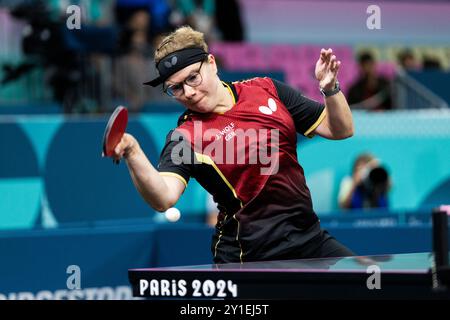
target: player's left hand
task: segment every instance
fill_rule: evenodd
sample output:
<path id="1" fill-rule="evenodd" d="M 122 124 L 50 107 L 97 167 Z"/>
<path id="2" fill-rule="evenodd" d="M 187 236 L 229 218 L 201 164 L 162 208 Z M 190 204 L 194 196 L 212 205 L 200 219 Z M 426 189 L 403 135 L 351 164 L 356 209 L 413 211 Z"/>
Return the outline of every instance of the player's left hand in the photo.
<path id="1" fill-rule="evenodd" d="M 341 61 L 338 61 L 331 48 L 327 49 L 327 50 L 322 48 L 320 53 L 320 57 L 316 63 L 315 70 L 315 74 L 316 78 L 319 82 L 320 87 L 325 90 L 330 90 L 334 89 L 337 78 L 338 71 L 341 63 Z"/>

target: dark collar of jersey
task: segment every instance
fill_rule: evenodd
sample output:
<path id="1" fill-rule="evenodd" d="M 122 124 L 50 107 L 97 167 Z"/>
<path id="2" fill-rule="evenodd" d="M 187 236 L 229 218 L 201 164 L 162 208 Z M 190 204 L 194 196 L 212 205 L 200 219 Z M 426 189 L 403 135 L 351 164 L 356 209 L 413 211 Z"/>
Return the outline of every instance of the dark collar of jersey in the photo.
<path id="1" fill-rule="evenodd" d="M 229 88 L 230 89 L 233 96 L 235 102 L 237 103 L 238 101 L 238 96 L 235 86 L 234 87 L 233 83 L 229 83 L 229 82 L 222 81 L 222 82 L 224 86 Z"/>
<path id="2" fill-rule="evenodd" d="M 203 60 L 209 55 L 201 48 L 186 48 L 171 53 L 162 59 L 157 63 L 156 67 L 159 73 L 159 76 L 152 80 L 144 83 L 144 85 L 149 85 L 155 87 L 161 84 L 165 81 L 172 75 L 184 68 L 190 65 Z"/>

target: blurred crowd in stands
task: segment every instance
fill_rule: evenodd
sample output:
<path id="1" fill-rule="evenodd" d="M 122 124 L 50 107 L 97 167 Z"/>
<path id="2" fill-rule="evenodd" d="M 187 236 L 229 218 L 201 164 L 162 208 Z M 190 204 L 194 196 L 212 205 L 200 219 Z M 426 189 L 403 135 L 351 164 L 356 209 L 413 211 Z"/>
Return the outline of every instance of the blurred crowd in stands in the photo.
<path id="1" fill-rule="evenodd" d="M 88 113 L 109 112 L 118 104 L 126 105 L 131 112 L 147 111 L 154 104 L 172 102 L 170 98 L 162 94 L 160 88 L 143 87 L 142 83 L 153 77 L 156 71 L 153 61 L 153 51 L 162 37 L 175 28 L 187 24 L 205 33 L 210 49 L 220 63 L 221 72 L 236 72 L 235 79 L 257 72 L 271 76 L 272 72 L 282 72 L 284 81 L 298 89 L 307 96 L 317 100 L 321 99 L 313 73 L 314 68 L 321 46 L 308 44 L 260 44 L 246 42 L 246 33 L 238 0 L 111 0 L 107 1 L 93 0 L 31 0 L 27 1 L 13 1 L 14 5 L 3 7 L 11 19 L 22 21 L 24 25 L 21 42 L 23 57 L 20 62 L 0 61 L 2 68 L 0 74 L 1 88 L 10 86 L 36 68 L 43 69 L 43 81 L 51 93 L 52 99 L 61 105 L 64 113 Z M 389 60 L 380 60 L 380 53 L 377 48 L 358 48 L 342 45 L 334 46 L 330 43 L 323 46 L 331 47 L 342 62 L 339 78 L 341 86 L 353 109 L 380 111 L 398 108 L 397 92 L 393 84 L 400 71 L 437 70 L 448 68 L 438 58 L 407 48 L 397 48 L 395 53 L 389 52 Z M 81 30 L 71 30 L 66 27 L 68 16 L 67 7 L 72 4 L 78 5 L 81 9 Z"/>
<path id="2" fill-rule="evenodd" d="M 33 0 L 29 1 L 16 1 L 6 8 L 10 18 L 22 21 L 26 25 L 22 33 L 22 51 L 25 57 L 19 64 L 2 63 L 2 71 L 1 83 L 3 87 L 11 84 L 36 68 L 44 67 L 46 83 L 52 90 L 53 98 L 64 107 L 66 113 L 83 112 L 101 112 L 110 111 L 112 104 L 123 103 L 133 112 L 141 111 L 145 103 L 169 99 L 161 94 L 160 90 L 141 86 L 156 72 L 153 62 L 153 50 L 164 35 L 179 26 L 188 24 L 205 33 L 207 41 L 243 41 L 244 37 L 238 3 L 234 0 L 223 1 L 209 0 L 198 1 L 192 0 L 125 0 L 107 1 L 93 0 L 89 1 L 55 0 L 50 1 Z M 81 28 L 77 30 L 66 29 L 66 22 L 69 16 L 67 9 L 71 4 L 81 7 Z"/>

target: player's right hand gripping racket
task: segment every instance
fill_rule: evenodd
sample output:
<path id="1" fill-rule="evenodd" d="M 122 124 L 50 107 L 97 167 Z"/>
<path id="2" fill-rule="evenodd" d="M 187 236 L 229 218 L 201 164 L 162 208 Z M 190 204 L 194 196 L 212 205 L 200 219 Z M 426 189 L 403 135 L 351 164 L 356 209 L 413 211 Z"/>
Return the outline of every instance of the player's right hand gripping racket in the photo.
<path id="1" fill-rule="evenodd" d="M 121 140 L 125 132 L 127 126 L 128 118 L 128 112 L 126 108 L 122 106 L 118 106 L 114 111 L 110 117 L 106 126 L 103 138 L 103 148 L 102 157 L 110 157 L 114 154 L 114 150 Z M 119 164 L 119 160 L 113 160 L 115 164 Z"/>

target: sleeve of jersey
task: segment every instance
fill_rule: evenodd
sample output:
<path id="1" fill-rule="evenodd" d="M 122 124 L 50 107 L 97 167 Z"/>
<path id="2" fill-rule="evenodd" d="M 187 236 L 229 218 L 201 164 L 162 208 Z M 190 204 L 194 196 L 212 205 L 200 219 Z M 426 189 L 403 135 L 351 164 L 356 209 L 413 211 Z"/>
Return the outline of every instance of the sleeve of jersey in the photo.
<path id="1" fill-rule="evenodd" d="M 297 132 L 305 136 L 310 137 L 314 136 L 313 132 L 323 120 L 326 114 L 325 105 L 306 97 L 296 90 L 282 82 L 272 79 L 272 80 L 277 91 L 278 96 L 290 113 L 294 121 Z"/>
<path id="2" fill-rule="evenodd" d="M 192 172 L 192 166 L 191 157 L 186 158 L 187 154 L 186 153 L 187 149 L 192 154 L 191 150 L 185 148 L 191 148 L 187 144 L 184 139 L 178 139 L 172 140 L 172 134 L 175 130 L 171 130 L 167 136 L 165 145 L 161 153 L 159 163 L 157 168 L 161 176 L 173 176 L 179 179 L 187 186 Z"/>

